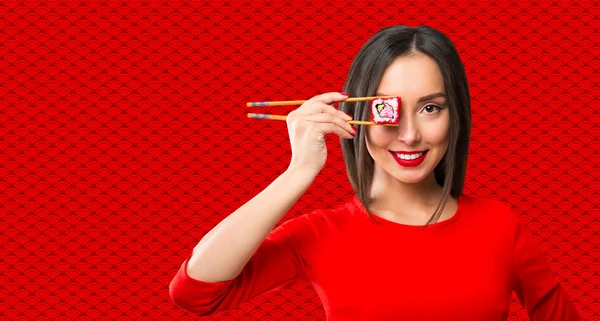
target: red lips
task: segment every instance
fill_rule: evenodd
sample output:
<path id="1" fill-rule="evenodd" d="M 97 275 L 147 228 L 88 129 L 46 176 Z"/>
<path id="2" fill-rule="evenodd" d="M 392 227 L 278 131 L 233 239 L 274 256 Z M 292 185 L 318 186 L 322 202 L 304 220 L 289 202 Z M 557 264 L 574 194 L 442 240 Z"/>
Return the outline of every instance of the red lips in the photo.
<path id="1" fill-rule="evenodd" d="M 395 153 L 390 151 L 390 153 L 399 165 L 406 167 L 414 167 L 420 165 L 424 160 L 427 154 L 427 150 L 419 157 L 413 160 L 407 160 L 399 158 Z M 415 154 L 415 152 L 412 152 L 412 154 Z M 420 153 L 421 152 L 416 152 L 418 153 Z"/>

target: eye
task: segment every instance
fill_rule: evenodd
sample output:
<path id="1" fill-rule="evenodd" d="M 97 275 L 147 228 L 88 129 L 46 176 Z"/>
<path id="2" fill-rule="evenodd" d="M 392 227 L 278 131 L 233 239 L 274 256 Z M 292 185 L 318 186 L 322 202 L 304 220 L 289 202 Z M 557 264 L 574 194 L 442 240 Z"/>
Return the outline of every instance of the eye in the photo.
<path id="1" fill-rule="evenodd" d="M 422 109 L 424 110 L 435 111 L 435 109 L 436 107 L 438 111 L 442 109 L 443 108 L 433 104 L 428 104 Z M 428 112 L 428 114 L 432 114 L 436 112 Z"/>

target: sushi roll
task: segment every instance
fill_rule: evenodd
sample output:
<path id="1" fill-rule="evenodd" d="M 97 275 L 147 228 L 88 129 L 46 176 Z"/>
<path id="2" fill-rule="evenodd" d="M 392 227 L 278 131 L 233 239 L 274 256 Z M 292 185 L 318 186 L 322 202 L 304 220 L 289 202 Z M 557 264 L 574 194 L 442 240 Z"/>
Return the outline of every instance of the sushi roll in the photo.
<path id="1" fill-rule="evenodd" d="M 377 124 L 397 124 L 399 119 L 401 98 L 399 97 L 394 97 L 390 98 L 377 98 L 372 101 L 371 110 L 371 121 Z"/>

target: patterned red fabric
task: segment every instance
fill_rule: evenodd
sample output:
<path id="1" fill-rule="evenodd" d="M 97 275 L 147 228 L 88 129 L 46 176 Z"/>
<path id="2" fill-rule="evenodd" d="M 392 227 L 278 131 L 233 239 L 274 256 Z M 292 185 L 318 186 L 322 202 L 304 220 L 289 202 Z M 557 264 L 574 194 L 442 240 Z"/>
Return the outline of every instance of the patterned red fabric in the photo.
<path id="1" fill-rule="evenodd" d="M 508 316 L 512 292 L 514 289 L 532 321 L 576 321 L 581 319 L 572 301 L 555 276 L 538 242 L 507 206 L 499 202 L 464 195 L 459 198 L 458 209 L 454 216 L 420 231 L 418 226 L 405 225 L 375 217 L 382 225 L 377 225 L 368 219 L 367 212 L 355 196 L 346 206 L 328 210 L 318 210 L 287 221 L 271 232 L 236 278 L 220 282 L 207 282 L 191 278 L 187 272 L 188 258 L 183 263 L 170 285 L 170 294 L 177 304 L 189 312 L 204 315 L 237 307 L 252 297 L 288 284 L 297 279 L 309 280 L 318 292 L 327 313 L 327 320 L 450 320 L 472 320 L 505 321 Z"/>
<path id="2" fill-rule="evenodd" d="M 379 29 L 393 25 L 430 25 L 447 34 L 454 42 L 465 65 L 471 93 L 473 121 L 465 193 L 507 202 L 539 242 L 558 278 L 585 320 L 600 319 L 600 115 L 597 103 L 600 99 L 600 4 L 591 0 L 481 1 L 378 1 L 184 0 L 103 0 L 75 1 L 0 0 L 0 285 L 0 321 L 43 320 L 113 321 L 197 320 L 170 300 L 168 284 L 198 241 L 216 224 L 262 190 L 288 167 L 291 153 L 285 122 L 247 119 L 247 112 L 286 114 L 296 107 L 247 108 L 246 101 L 303 100 L 324 92 L 342 90 L 349 67 L 359 48 Z M 237 308 L 201 320 L 321 321 L 326 313 L 312 284 L 300 281 L 254 298 Z M 328 158 L 325 169 L 284 218 L 289 220 L 308 210 L 329 208 L 342 203 L 352 194 L 337 136 L 327 138 Z M 527 314 L 513 294 L 508 321 L 527 320 Z"/>

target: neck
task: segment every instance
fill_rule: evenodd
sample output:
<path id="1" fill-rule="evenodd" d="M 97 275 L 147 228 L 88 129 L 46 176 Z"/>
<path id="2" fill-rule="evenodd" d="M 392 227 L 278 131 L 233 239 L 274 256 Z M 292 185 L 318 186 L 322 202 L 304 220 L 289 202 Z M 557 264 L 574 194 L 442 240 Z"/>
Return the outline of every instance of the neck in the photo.
<path id="1" fill-rule="evenodd" d="M 427 218 L 431 216 L 441 197 L 443 188 L 437 184 L 433 171 L 427 178 L 419 182 L 413 183 L 403 182 L 394 177 L 378 166 L 376 165 L 374 171 L 373 182 L 371 190 L 370 206 L 374 211 L 378 211 L 384 215 L 391 218 L 396 217 L 408 217 L 416 219 Z"/>

